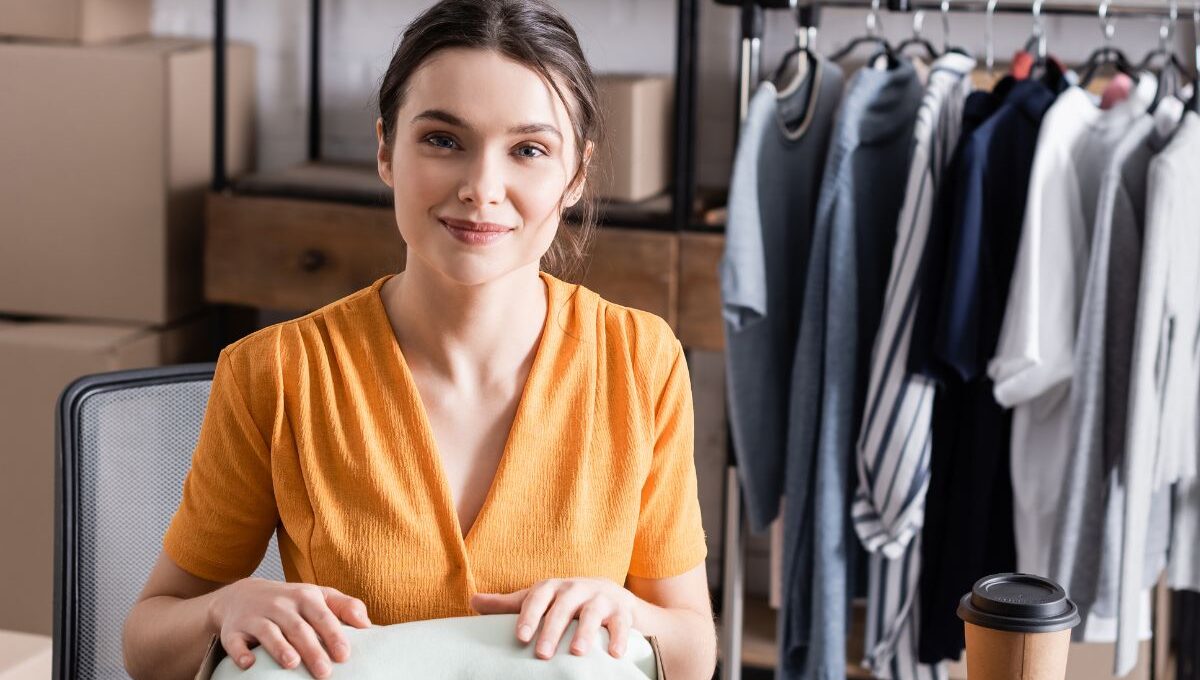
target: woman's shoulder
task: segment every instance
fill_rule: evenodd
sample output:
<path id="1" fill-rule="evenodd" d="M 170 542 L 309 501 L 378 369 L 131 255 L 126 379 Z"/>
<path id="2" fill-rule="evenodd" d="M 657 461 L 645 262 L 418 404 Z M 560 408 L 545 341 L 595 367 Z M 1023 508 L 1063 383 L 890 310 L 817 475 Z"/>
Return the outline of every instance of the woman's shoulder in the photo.
<path id="1" fill-rule="evenodd" d="M 639 363 L 656 359 L 673 359 L 680 344 L 674 332 L 666 320 L 654 313 L 608 300 L 582 284 L 571 284 L 549 277 L 563 292 L 559 297 L 571 300 L 574 313 L 567 316 L 576 319 L 577 327 L 573 329 L 569 323 L 561 323 L 565 331 L 577 331 L 582 340 L 591 335 L 609 356 L 624 355 Z M 587 323 L 594 320 L 594 328 L 587 328 L 593 323 Z"/>
<path id="2" fill-rule="evenodd" d="M 306 314 L 269 325 L 248 334 L 226 346 L 221 352 L 238 365 L 263 368 L 273 366 L 304 351 L 306 346 L 311 348 L 313 339 L 322 344 L 333 335 L 342 335 L 343 330 L 354 332 L 348 325 L 361 322 L 363 313 L 369 312 L 370 295 L 375 295 L 381 284 L 389 277 L 385 275 L 369 285 L 342 297 Z"/>

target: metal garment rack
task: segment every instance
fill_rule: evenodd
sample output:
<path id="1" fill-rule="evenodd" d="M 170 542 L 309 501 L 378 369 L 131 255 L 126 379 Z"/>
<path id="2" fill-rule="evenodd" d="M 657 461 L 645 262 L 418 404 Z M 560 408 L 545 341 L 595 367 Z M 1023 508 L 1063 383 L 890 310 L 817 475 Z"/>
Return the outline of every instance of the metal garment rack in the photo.
<path id="1" fill-rule="evenodd" d="M 737 109 L 739 126 L 746 116 L 749 100 L 758 84 L 761 67 L 761 43 L 765 10 L 789 10 L 797 13 L 797 25 L 807 28 L 797 36 L 810 41 L 815 35 L 819 9 L 828 7 L 858 9 L 869 11 L 911 12 L 921 10 L 961 13 L 966 12 L 991 15 L 995 12 L 1030 15 L 1037 23 L 1042 14 L 1098 17 L 1103 24 L 1108 16 L 1161 17 L 1176 22 L 1181 4 L 1176 0 L 1157 6 L 1099 2 L 1093 5 L 1076 2 L 1059 2 L 1003 0 L 891 0 L 870 2 L 862 0 L 822 0 L 818 2 L 800 2 L 796 0 L 715 0 L 716 4 L 740 7 L 741 37 L 738 68 Z M 721 680 L 741 680 L 741 652 L 744 623 L 744 568 L 745 536 L 742 530 L 743 510 L 733 441 L 727 430 L 728 450 L 724 515 L 722 588 L 722 637 L 719 642 L 722 653 Z M 1152 597 L 1152 634 L 1150 650 L 1150 678 L 1154 680 L 1157 671 L 1158 597 Z M 1196 39 L 1196 66 L 1200 66 L 1200 0 L 1194 0 L 1192 16 Z"/>

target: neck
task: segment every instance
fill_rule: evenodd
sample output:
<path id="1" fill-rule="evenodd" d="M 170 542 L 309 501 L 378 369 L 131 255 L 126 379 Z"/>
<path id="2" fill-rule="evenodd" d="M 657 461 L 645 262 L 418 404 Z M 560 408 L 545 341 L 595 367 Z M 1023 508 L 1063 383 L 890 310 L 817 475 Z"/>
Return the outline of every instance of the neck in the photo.
<path id="1" fill-rule="evenodd" d="M 513 368 L 530 358 L 541 334 L 546 316 L 547 294 L 535 263 L 483 284 L 463 285 L 411 258 L 405 271 L 388 282 L 392 287 L 384 296 L 398 341 L 409 364 L 418 363 L 454 382 L 502 380 L 513 373 Z"/>

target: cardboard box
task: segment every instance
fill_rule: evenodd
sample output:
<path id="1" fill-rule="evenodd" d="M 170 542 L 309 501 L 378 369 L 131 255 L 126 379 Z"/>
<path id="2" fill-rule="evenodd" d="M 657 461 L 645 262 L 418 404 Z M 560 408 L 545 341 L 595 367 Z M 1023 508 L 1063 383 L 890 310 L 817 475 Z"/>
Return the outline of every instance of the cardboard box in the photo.
<path id="1" fill-rule="evenodd" d="M 0 43 L 0 217 L 4 227 L 0 253 L 0 313 L 120 321 L 158 326 L 187 316 L 202 308 L 203 206 L 212 171 L 212 52 L 206 41 L 156 38 L 102 46 Z M 236 44 L 228 47 L 228 167 L 233 175 L 244 171 L 252 165 L 254 106 L 254 52 L 250 46 Z"/>
<path id="2" fill-rule="evenodd" d="M 0 449 L 0 543 L 8 547 L 0 563 L 0 629 L 47 635 L 52 635 L 53 611 L 55 430 L 57 399 L 70 382 L 82 375 L 176 363 L 212 360 L 213 314 L 206 313 L 166 328 L 71 322 L 55 322 L 0 319 L 0 433 L 4 433 Z"/>
<path id="3" fill-rule="evenodd" d="M 52 671 L 53 652 L 52 637 L 46 636 L 0 630 L 0 680 L 45 680 L 51 677 Z"/>
<path id="4" fill-rule="evenodd" d="M 148 35 L 151 28 L 152 0 L 4 0 L 0 5 L 0 35 L 10 37 L 57 40 L 91 43 Z"/>
<path id="5" fill-rule="evenodd" d="M 665 192 L 671 181 L 673 134 L 673 105 L 674 91 L 672 78 L 664 76 L 610 74 L 598 76 L 597 82 L 600 104 L 605 121 L 605 135 L 595 157 L 597 171 L 591 175 L 596 196 L 605 199 L 631 202 L 644 200 Z"/>

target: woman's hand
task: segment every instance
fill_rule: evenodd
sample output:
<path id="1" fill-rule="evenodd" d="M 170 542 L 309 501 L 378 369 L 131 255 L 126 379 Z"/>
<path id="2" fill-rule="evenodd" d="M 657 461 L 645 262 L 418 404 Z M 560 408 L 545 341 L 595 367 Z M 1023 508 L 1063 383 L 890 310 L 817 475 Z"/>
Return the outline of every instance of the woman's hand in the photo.
<path id="1" fill-rule="evenodd" d="M 331 661 L 343 662 L 349 657 L 350 647 L 341 630 L 341 620 L 359 629 L 370 626 L 366 606 L 361 600 L 344 594 L 334 588 L 300 583 L 287 583 L 250 577 L 216 590 L 210 614 L 214 627 L 219 628 L 222 646 L 242 670 L 252 666 L 255 657 L 248 648 L 251 642 L 260 643 L 281 667 L 288 669 L 295 668 L 301 659 L 314 678 L 326 678 L 332 671 Z"/>
<path id="2" fill-rule="evenodd" d="M 543 580 L 528 588 L 509 594 L 475 594 L 470 605 L 481 614 L 520 613 L 517 622 L 517 638 L 523 643 L 529 643 L 541 622 L 541 629 L 536 646 L 536 655 L 546 660 L 552 657 L 569 623 L 577 617 L 579 621 L 571 647 L 571 653 L 578 655 L 586 654 L 601 626 L 608 628 L 610 641 L 608 653 L 618 659 L 625 654 L 629 629 L 633 626 L 638 598 L 628 590 L 606 579 L 574 578 Z"/>

